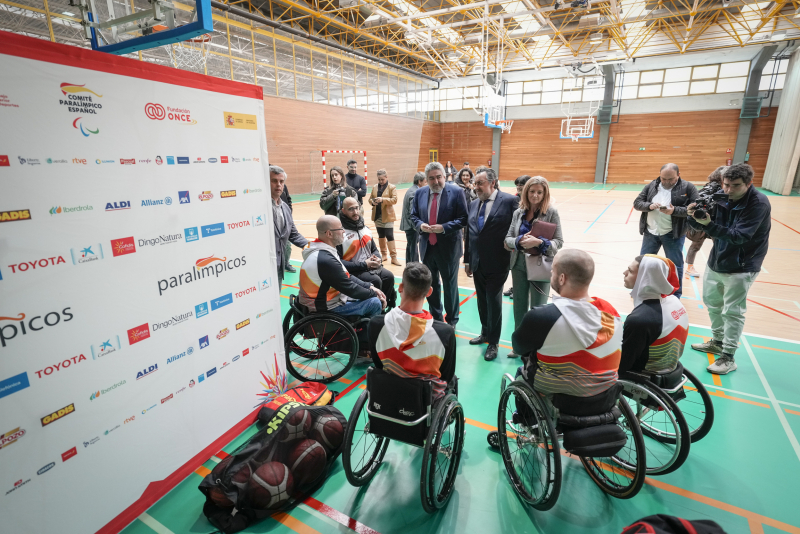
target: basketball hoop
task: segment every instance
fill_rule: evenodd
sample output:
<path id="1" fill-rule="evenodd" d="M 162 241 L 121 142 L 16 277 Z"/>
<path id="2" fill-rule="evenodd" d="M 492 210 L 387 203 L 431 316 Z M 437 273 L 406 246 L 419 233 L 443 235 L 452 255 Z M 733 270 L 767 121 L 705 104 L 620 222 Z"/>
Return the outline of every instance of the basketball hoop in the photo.
<path id="1" fill-rule="evenodd" d="M 510 131 L 513 125 L 514 120 L 497 120 L 499 121 L 495 121 L 495 125 L 501 128 L 503 133 L 510 133 Z"/>
<path id="2" fill-rule="evenodd" d="M 571 137 L 573 142 L 578 142 L 579 136 L 580 135 L 574 134 Z"/>
<path id="3" fill-rule="evenodd" d="M 211 39 L 211 34 L 205 34 L 196 38 L 188 40 L 182 43 L 177 43 L 165 46 L 171 58 L 174 67 L 180 69 L 197 71 L 204 70 L 207 59 L 207 44 Z"/>

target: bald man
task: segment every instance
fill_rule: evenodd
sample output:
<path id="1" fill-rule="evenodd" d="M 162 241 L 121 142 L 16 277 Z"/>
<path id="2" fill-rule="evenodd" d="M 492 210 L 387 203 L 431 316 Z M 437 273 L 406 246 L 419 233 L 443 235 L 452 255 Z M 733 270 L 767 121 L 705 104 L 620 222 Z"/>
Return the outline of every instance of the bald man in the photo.
<path id="1" fill-rule="evenodd" d="M 336 216 L 324 215 L 316 223 L 318 238 L 309 244 L 302 252 L 304 260 L 301 267 L 299 301 L 312 312 L 321 312 L 325 311 L 343 315 L 370 317 L 381 313 L 386 304 L 386 298 L 381 290 L 355 277 L 351 277 L 338 255 L 336 247 L 344 242 L 344 229 L 340 220 Z"/>
<path id="2" fill-rule="evenodd" d="M 601 299 L 589 296 L 588 290 L 594 274 L 594 262 L 586 252 L 574 249 L 565 249 L 558 252 L 554 259 L 550 286 L 560 295 L 552 298 L 552 303 L 535 307 L 526 313 L 519 327 L 512 336 L 512 344 L 515 353 L 522 355 L 524 365 L 518 371 L 538 392 L 547 395 L 556 394 L 603 399 L 604 394 L 612 395 L 618 376 L 623 333 L 619 315 L 609 303 Z M 570 413 L 565 406 L 559 407 Z"/>

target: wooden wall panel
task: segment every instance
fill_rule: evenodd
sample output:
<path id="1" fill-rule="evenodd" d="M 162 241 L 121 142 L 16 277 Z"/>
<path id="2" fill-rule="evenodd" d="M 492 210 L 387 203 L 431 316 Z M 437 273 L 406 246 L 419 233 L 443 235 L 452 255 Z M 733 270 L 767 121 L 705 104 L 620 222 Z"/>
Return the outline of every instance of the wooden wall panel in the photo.
<path id="1" fill-rule="evenodd" d="M 370 186 L 376 183 L 376 170 L 386 168 L 391 183 L 410 182 L 417 170 L 423 120 L 283 98 L 264 96 L 265 120 L 268 150 L 270 163 L 283 167 L 288 174 L 287 183 L 292 193 L 320 192 L 322 188 L 321 150 L 366 150 L 368 158 L 368 177 Z M 328 168 L 332 165 L 345 166 L 348 154 L 328 154 L 326 161 Z M 359 173 L 363 175 L 363 164 L 359 163 Z M 364 161 L 360 155 L 354 155 L 353 159 Z"/>
<path id="2" fill-rule="evenodd" d="M 500 180 L 513 180 L 520 175 L 527 174 L 532 176 L 541 175 L 551 181 L 590 182 L 594 180 L 596 158 L 598 142 L 597 138 L 599 127 L 595 132 L 595 139 L 582 139 L 577 142 L 570 140 L 560 139 L 561 119 L 535 119 L 515 120 L 511 132 L 502 134 L 501 143 Z"/>
<path id="3" fill-rule="evenodd" d="M 429 151 L 432 149 L 440 150 L 441 156 L 441 131 L 442 123 L 430 121 L 424 121 L 421 136 L 417 169 L 419 171 L 423 171 L 429 160 L 430 155 Z"/>
<path id="4" fill-rule="evenodd" d="M 468 162 L 473 170 L 486 163 L 492 156 L 492 131 L 479 122 L 459 122 L 455 123 L 441 123 L 441 137 L 439 157 L 440 161 L 443 165 L 449 160 L 458 170 L 462 167 L 464 162 Z"/>
<path id="5" fill-rule="evenodd" d="M 751 130 L 750 140 L 748 144 L 748 150 L 750 154 L 749 164 L 753 167 L 755 174 L 753 182 L 756 186 L 761 186 L 769 154 L 778 108 L 774 107 L 770 109 L 770 116 L 763 118 L 754 120 Z M 768 109 L 763 109 L 762 114 L 766 113 Z"/>

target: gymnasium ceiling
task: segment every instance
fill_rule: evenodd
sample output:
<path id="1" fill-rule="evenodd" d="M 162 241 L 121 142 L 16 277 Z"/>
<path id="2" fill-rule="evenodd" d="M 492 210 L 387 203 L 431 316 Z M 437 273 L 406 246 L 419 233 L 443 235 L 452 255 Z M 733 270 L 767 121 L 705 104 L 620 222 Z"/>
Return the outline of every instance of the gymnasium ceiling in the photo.
<path id="1" fill-rule="evenodd" d="M 489 73 L 500 67 L 505 71 L 548 67 L 594 60 L 600 62 L 761 44 L 800 37 L 800 0 L 764 2 L 709 0 L 580 0 L 564 3 L 547 0 L 491 0 L 480 2 L 461 2 L 456 0 L 227 0 L 231 5 L 263 14 L 267 17 L 415 70 L 420 73 L 437 77 L 479 74 L 485 62 Z"/>

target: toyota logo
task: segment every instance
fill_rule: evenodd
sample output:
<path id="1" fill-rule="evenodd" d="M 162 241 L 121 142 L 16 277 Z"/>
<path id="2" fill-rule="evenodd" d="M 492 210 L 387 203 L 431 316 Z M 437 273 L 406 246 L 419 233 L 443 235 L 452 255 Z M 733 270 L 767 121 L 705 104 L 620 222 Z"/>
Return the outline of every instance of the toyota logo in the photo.
<path id="1" fill-rule="evenodd" d="M 148 103 L 145 107 L 145 112 L 147 116 L 151 119 L 156 120 L 162 120 L 166 117 L 166 113 L 164 108 L 162 105 L 154 103 Z"/>

